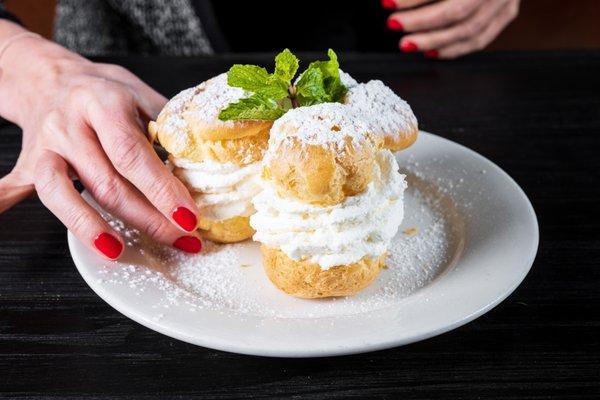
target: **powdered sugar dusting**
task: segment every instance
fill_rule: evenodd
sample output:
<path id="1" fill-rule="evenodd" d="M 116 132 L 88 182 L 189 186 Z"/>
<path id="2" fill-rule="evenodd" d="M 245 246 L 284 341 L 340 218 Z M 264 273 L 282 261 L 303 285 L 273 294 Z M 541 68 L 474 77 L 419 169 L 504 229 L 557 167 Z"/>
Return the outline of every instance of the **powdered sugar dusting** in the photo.
<path id="1" fill-rule="evenodd" d="M 349 138 L 357 147 L 368 143 L 367 137 L 368 131 L 366 123 L 348 107 L 339 103 L 323 103 L 315 105 L 297 108 L 289 111 L 276 121 L 271 128 L 271 135 L 269 143 L 269 151 L 275 151 L 281 143 L 292 138 L 300 139 L 301 143 L 326 147 L 332 147 L 338 151 L 343 151 Z"/>
<path id="2" fill-rule="evenodd" d="M 412 127 L 417 127 L 417 120 L 408 103 L 395 94 L 393 91 L 379 80 L 372 80 L 367 83 L 362 83 L 350 88 L 347 93 L 345 99 L 345 103 L 352 108 L 362 116 L 368 124 L 372 133 L 379 135 L 397 135 L 412 130 Z"/>
<path id="3" fill-rule="evenodd" d="M 218 245 L 206 241 L 202 254 L 188 255 L 172 249 L 150 243 L 136 231 L 128 228 L 117 220 L 109 219 L 121 234 L 130 238 L 128 250 L 139 262 L 121 262 L 107 265 L 99 274 L 102 285 L 123 286 L 142 301 L 151 303 L 156 312 L 153 318 L 158 321 L 178 309 L 184 308 L 190 311 L 209 310 L 278 318 L 310 318 L 356 314 L 375 311 L 397 303 L 430 282 L 451 266 L 460 251 L 461 224 L 449 199 L 434 186 L 413 175 L 408 174 L 409 187 L 405 193 L 406 219 L 390 245 L 386 266 L 373 285 L 354 296 L 333 299 L 311 300 L 296 299 L 282 293 L 273 286 L 263 272 L 258 244 L 250 241 L 231 245 Z"/>
<path id="4" fill-rule="evenodd" d="M 348 89 L 357 85 L 358 83 L 351 75 L 347 73 L 340 69 L 339 70 L 340 79 L 343 85 Z"/>
<path id="5" fill-rule="evenodd" d="M 161 123 L 160 129 L 169 134 L 173 139 L 174 152 L 184 151 L 189 144 L 188 132 L 189 128 L 187 118 L 207 124 L 230 126 L 235 122 L 231 121 L 219 121 L 218 116 L 220 111 L 230 104 L 250 95 L 240 88 L 232 87 L 227 84 L 227 74 L 223 73 L 204 82 L 195 87 L 184 90 L 171 99 L 165 106 L 161 112 L 158 119 Z"/>
<path id="6" fill-rule="evenodd" d="M 197 88 L 197 93 L 193 98 L 186 112 L 192 114 L 194 119 L 207 123 L 214 124 L 233 125 L 234 121 L 220 121 L 218 118 L 219 112 L 231 103 L 235 103 L 241 99 L 246 97 L 250 94 L 239 88 L 227 85 L 227 74 L 223 73 L 201 84 Z"/>

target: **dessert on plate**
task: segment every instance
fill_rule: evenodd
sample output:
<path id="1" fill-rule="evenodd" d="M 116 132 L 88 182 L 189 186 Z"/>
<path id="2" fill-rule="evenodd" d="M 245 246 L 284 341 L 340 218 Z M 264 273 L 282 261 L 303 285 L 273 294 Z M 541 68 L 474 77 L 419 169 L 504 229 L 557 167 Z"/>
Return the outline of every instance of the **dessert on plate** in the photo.
<path id="1" fill-rule="evenodd" d="M 406 186 L 392 152 L 379 147 L 384 138 L 372 135 L 358 113 L 340 103 L 325 103 L 293 109 L 277 120 L 273 125 L 263 173 L 263 191 L 253 199 L 257 213 L 251 217 L 251 225 L 256 229 L 255 240 L 261 242 L 264 267 L 270 280 L 283 291 L 297 297 L 312 298 L 351 295 L 368 286 L 377 276 L 384 262 L 387 248 L 403 217 L 403 193 Z"/>
<path id="2" fill-rule="evenodd" d="M 409 105 L 380 81 L 359 83 L 339 68 L 336 54 L 329 49 L 329 61 L 314 61 L 296 77 L 300 61 L 287 48 L 275 58 L 274 72 L 252 65 L 234 65 L 228 72 L 182 92 L 169 102 L 149 129 L 169 153 L 174 175 L 183 181 L 194 195 L 201 214 L 199 226 L 205 237 L 220 242 L 236 242 L 252 237 L 261 244 L 264 268 L 273 285 L 295 297 L 314 298 L 351 295 L 372 284 L 384 264 L 387 249 L 403 218 L 403 195 L 406 185 L 393 152 L 404 149 L 415 143 L 418 132 L 417 121 Z"/>
<path id="3" fill-rule="evenodd" d="M 174 174 L 188 187 L 194 198 L 200 212 L 199 227 L 202 235 L 211 240 L 224 243 L 238 242 L 251 237 L 254 232 L 249 223 L 249 216 L 255 211 L 250 200 L 260 189 L 258 182 L 263 154 L 266 149 L 272 120 L 219 120 L 219 113 L 229 104 L 244 98 L 250 94 L 239 88 L 227 85 L 227 74 L 222 74 L 194 87 L 183 91 L 170 100 L 155 121 L 150 122 L 149 131 L 170 154 L 169 159 Z"/>

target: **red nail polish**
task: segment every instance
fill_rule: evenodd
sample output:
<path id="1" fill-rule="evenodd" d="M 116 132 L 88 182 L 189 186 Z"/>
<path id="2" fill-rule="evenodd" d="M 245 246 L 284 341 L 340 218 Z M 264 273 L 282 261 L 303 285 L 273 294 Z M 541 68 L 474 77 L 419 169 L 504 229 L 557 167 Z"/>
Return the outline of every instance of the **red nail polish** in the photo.
<path id="1" fill-rule="evenodd" d="M 196 237 L 192 236 L 182 236 L 176 240 L 173 244 L 173 246 L 183 251 L 194 254 L 200 252 L 202 248 L 202 244 L 201 240 Z"/>
<path id="2" fill-rule="evenodd" d="M 418 49 L 417 45 L 413 42 L 409 41 L 402 41 L 400 47 L 401 51 L 408 53 L 417 51 Z"/>
<path id="3" fill-rule="evenodd" d="M 172 217 L 177 224 L 182 228 L 187 231 L 194 231 L 197 227 L 197 218 L 194 213 L 185 207 L 178 207 L 172 212 Z"/>
<path id="4" fill-rule="evenodd" d="M 439 57 L 439 53 L 438 50 L 432 49 L 433 50 L 428 50 L 424 52 L 424 56 L 427 58 L 437 58 Z"/>
<path id="5" fill-rule="evenodd" d="M 403 31 L 403 26 L 401 22 L 396 19 L 390 18 L 387 21 L 387 25 L 388 29 L 395 31 Z"/>
<path id="6" fill-rule="evenodd" d="M 384 9 L 388 9 L 391 10 L 396 9 L 396 4 L 394 0 L 381 0 L 381 5 Z"/>
<path id="7" fill-rule="evenodd" d="M 114 236 L 108 233 L 100 233 L 94 240 L 94 246 L 101 252 L 106 256 L 111 259 L 117 259 L 122 252 L 123 246 L 121 242 Z"/>

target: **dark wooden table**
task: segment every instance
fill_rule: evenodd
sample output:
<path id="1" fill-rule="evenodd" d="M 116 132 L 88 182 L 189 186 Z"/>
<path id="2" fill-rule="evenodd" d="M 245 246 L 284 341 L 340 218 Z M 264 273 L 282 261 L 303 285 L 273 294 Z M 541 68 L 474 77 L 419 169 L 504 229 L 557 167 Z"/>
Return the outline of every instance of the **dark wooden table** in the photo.
<path id="1" fill-rule="evenodd" d="M 0 395 L 33 398 L 235 398 L 291 397 L 300 398 L 457 398 L 564 399 L 600 398 L 600 52 L 547 54 L 484 54 L 453 62 L 430 62 L 402 56 L 342 56 L 342 67 L 360 80 L 383 79 L 411 103 L 423 129 L 448 137 L 490 158 L 515 178 L 529 196 L 538 215 L 541 229 L 540 249 L 532 270 L 521 286 L 497 308 L 469 324 L 444 335 L 404 347 L 362 355 L 319 359 L 273 359 L 236 355 L 193 346 L 158 334 L 122 316 L 96 296 L 79 276 L 68 253 L 65 228 L 35 199 L 29 200 L 0 216 Z M 168 96 L 227 69 L 233 61 L 268 63 L 270 57 L 253 55 L 210 59 L 122 58 L 106 60 L 127 66 Z M 0 173 L 9 171 L 19 151 L 20 135 L 16 126 L 0 127 Z"/>

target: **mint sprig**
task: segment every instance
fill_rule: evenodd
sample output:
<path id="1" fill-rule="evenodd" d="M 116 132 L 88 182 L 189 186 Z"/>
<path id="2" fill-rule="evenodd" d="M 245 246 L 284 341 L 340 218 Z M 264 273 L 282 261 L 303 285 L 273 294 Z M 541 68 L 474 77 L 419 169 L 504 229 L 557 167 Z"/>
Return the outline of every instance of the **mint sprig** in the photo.
<path id="1" fill-rule="evenodd" d="M 273 73 L 269 73 L 265 68 L 253 65 L 233 65 L 227 73 L 228 84 L 233 87 L 238 87 L 252 93 L 251 96 L 230 104 L 220 112 L 219 119 L 224 121 L 229 120 L 275 120 L 292 108 L 328 102 L 341 102 L 347 90 L 341 81 L 339 74 L 339 64 L 335 52 L 329 48 L 328 54 L 329 60 L 312 62 L 306 70 L 302 72 L 296 84 L 292 83 L 299 66 L 299 60 L 289 49 L 285 49 L 275 57 L 275 68 Z"/>

